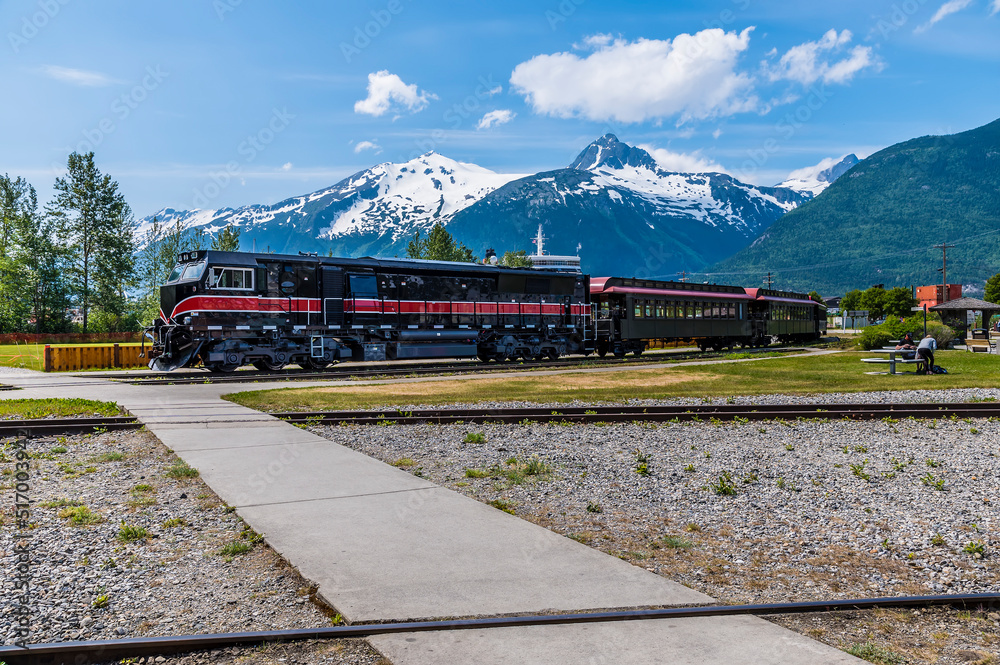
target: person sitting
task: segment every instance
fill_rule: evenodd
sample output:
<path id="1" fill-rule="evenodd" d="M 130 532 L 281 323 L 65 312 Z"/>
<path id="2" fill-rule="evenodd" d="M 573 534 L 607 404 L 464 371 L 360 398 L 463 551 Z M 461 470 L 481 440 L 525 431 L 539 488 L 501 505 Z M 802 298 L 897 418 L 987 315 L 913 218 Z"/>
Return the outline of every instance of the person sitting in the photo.
<path id="1" fill-rule="evenodd" d="M 924 373 L 931 373 L 934 363 L 934 351 L 936 348 L 936 341 L 932 335 L 927 334 L 920 342 L 916 350 L 916 356 L 918 360 L 924 360 Z"/>
<path id="2" fill-rule="evenodd" d="M 915 359 L 916 351 L 917 346 L 913 338 L 913 333 L 907 332 L 900 343 L 895 346 L 896 350 L 902 350 L 907 351 L 902 354 L 903 359 Z"/>

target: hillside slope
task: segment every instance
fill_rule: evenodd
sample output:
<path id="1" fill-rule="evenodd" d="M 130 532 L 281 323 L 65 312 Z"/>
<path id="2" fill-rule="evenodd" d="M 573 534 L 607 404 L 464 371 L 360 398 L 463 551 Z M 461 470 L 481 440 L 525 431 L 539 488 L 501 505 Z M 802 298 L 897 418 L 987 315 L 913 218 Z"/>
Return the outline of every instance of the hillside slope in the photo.
<path id="1" fill-rule="evenodd" d="M 934 247 L 945 242 L 956 247 L 948 249 L 948 282 L 979 285 L 1000 269 L 1000 119 L 987 125 L 958 134 L 917 138 L 882 149 L 853 167 L 817 197 L 787 214 L 760 235 L 750 246 L 709 269 L 715 281 L 756 282 L 765 272 L 773 272 L 778 288 L 815 289 L 826 295 L 882 283 L 887 288 L 940 282 L 941 250 Z"/>

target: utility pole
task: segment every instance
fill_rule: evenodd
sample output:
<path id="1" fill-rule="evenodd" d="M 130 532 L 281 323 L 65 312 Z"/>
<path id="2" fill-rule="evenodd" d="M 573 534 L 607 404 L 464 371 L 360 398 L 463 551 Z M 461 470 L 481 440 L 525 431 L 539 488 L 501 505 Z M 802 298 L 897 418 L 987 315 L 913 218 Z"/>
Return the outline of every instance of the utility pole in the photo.
<path id="1" fill-rule="evenodd" d="M 940 302 L 945 302 L 947 299 L 947 288 L 946 269 L 947 265 L 946 256 L 946 249 L 956 247 L 953 245 L 948 245 L 946 242 L 934 247 L 942 249 L 943 255 L 943 265 L 941 270 L 942 274 L 942 289 Z"/>
<path id="2" fill-rule="evenodd" d="M 766 276 L 763 280 L 764 283 L 766 283 L 768 289 L 772 289 L 772 273 L 769 271 Z"/>
<path id="3" fill-rule="evenodd" d="M 688 273 L 687 272 L 682 270 L 681 272 L 677 273 L 676 273 L 679 277 L 679 282 L 687 282 L 689 278 L 687 277 Z"/>

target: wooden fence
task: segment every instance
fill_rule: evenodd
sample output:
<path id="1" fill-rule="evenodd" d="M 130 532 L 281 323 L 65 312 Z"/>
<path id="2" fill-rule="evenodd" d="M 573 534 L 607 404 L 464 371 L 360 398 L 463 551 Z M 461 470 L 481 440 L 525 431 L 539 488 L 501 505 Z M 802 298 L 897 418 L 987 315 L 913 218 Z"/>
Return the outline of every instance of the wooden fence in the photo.
<path id="1" fill-rule="evenodd" d="M 147 365 L 148 359 L 139 357 L 141 350 L 141 345 L 125 345 L 116 344 L 109 346 L 52 346 L 46 345 L 44 349 L 44 372 L 75 371 L 87 369 L 122 368 L 142 367 Z"/>

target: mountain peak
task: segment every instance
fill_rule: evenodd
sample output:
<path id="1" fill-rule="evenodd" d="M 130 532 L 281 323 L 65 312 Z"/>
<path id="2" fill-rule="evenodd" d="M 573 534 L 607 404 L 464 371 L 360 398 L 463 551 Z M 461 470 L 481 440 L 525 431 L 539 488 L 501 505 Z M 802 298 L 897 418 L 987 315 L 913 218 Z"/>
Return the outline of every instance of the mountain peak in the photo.
<path id="1" fill-rule="evenodd" d="M 620 169 L 626 166 L 641 167 L 654 171 L 658 169 L 656 162 L 649 153 L 640 148 L 634 147 L 622 142 L 613 133 L 608 133 L 588 145 L 568 167 L 574 169 L 592 171 L 604 166 L 614 169 Z"/>

